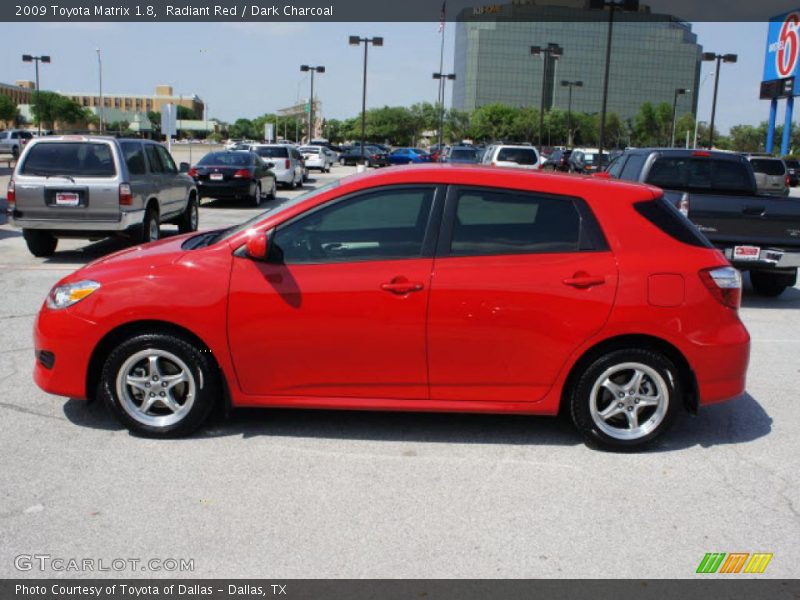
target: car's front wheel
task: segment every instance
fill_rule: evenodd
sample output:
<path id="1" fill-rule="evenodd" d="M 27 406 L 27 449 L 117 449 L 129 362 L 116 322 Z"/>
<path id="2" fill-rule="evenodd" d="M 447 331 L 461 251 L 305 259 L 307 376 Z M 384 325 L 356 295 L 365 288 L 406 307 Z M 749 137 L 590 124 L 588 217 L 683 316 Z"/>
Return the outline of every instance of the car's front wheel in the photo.
<path id="1" fill-rule="evenodd" d="M 191 196 L 188 202 L 185 210 L 178 222 L 178 229 L 180 233 L 188 233 L 197 231 L 199 224 L 199 207 L 198 202 L 194 196 Z"/>
<path id="2" fill-rule="evenodd" d="M 191 433 L 205 421 L 219 395 L 219 375 L 207 349 L 201 348 L 180 337 L 168 334 L 149 333 L 135 336 L 126 340 L 110 353 L 104 365 L 101 376 L 101 390 L 104 401 L 111 411 L 129 430 L 152 437 L 175 437 Z"/>
<path id="3" fill-rule="evenodd" d="M 612 351 L 599 357 L 589 364 L 573 388 L 570 400 L 570 408 L 573 421 L 579 430 L 589 442 L 608 450 L 626 450 L 639 449 L 652 442 L 669 428 L 679 407 L 683 391 L 678 369 L 670 359 L 658 352 L 647 349 L 624 349 Z"/>

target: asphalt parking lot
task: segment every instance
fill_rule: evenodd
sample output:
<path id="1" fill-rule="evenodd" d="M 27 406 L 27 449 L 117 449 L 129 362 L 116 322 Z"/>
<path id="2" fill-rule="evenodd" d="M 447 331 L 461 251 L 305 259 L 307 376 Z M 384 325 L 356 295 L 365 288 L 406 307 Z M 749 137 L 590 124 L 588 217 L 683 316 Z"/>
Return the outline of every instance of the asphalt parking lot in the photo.
<path id="1" fill-rule="evenodd" d="M 747 397 L 703 409 L 698 417 L 682 416 L 658 448 L 631 456 L 587 449 L 566 419 L 511 416 L 268 410 L 236 410 L 228 420 L 217 420 L 189 440 L 157 441 L 132 437 L 99 405 L 50 396 L 34 386 L 31 330 L 38 308 L 51 286 L 70 271 L 126 244 L 118 241 L 95 242 L 62 240 L 54 257 L 39 260 L 28 253 L 20 233 L 5 223 L 5 200 L 0 200 L 0 380 L 4 391 L 0 399 L 0 577 L 55 576 L 60 573 L 16 570 L 15 556 L 41 554 L 68 559 L 194 559 L 194 572 L 142 571 L 63 573 L 68 576 L 153 576 L 322 578 L 585 577 L 688 578 L 707 552 L 769 552 L 775 555 L 762 577 L 797 577 L 800 573 L 800 414 L 797 395 L 800 373 L 800 288 L 789 289 L 778 299 L 764 300 L 746 289 L 741 314 L 753 338 Z M 201 229 L 237 223 L 259 212 L 241 205 L 205 200 L 201 209 Z M 355 170 L 336 166 L 329 175 L 314 175 L 307 189 Z M 0 162 L 0 197 L 4 197 L 10 172 Z M 188 148 L 172 147 L 177 160 L 187 160 Z"/>

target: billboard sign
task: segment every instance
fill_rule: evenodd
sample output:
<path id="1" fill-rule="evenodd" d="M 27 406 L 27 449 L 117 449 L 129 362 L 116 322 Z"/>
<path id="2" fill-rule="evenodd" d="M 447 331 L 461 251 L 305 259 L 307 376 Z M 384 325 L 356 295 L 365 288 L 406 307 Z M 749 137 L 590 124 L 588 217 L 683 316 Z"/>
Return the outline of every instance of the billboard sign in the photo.
<path id="1" fill-rule="evenodd" d="M 769 25 L 763 74 L 762 81 L 769 82 L 794 77 L 794 86 L 793 95 L 800 95 L 800 77 L 797 77 L 800 64 L 800 8 L 771 18 Z"/>

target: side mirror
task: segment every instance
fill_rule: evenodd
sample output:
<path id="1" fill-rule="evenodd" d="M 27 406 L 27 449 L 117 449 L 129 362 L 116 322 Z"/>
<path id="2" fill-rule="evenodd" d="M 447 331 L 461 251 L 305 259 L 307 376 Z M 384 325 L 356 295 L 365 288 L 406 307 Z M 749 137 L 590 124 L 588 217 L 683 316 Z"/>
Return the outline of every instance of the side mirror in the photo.
<path id="1" fill-rule="evenodd" d="M 190 169 L 190 164 L 186 162 L 181 162 L 179 166 L 179 169 L 180 173 L 188 173 Z"/>
<path id="2" fill-rule="evenodd" d="M 269 237 L 268 233 L 261 233 L 254 230 L 246 243 L 245 249 L 248 257 L 254 260 L 263 261 L 267 259 L 269 248 Z"/>
<path id="3" fill-rule="evenodd" d="M 266 162 L 265 164 L 268 169 L 272 169 L 275 167 L 275 163 L 273 162 Z"/>

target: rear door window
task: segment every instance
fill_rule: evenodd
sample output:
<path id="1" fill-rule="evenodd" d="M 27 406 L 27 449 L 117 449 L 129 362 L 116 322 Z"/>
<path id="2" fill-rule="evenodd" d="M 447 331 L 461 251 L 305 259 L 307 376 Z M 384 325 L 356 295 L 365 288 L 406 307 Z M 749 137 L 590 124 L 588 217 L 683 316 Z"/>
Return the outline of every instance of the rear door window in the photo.
<path id="1" fill-rule="evenodd" d="M 174 161 L 168 151 L 162 146 L 158 145 L 156 148 L 164 168 L 164 172 L 174 174 L 178 172 L 177 168 Z"/>
<path id="2" fill-rule="evenodd" d="M 29 152 L 20 172 L 25 175 L 69 175 L 75 177 L 113 177 L 116 173 L 116 168 L 110 146 L 106 143 L 84 142 L 46 142 L 33 145 Z"/>
<path id="3" fill-rule="evenodd" d="M 164 173 L 165 169 L 163 165 L 156 146 L 153 144 L 147 144 L 145 147 L 148 160 L 150 167 L 151 172 L 156 173 Z"/>

